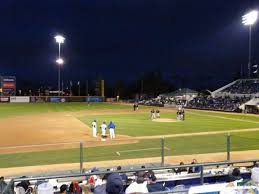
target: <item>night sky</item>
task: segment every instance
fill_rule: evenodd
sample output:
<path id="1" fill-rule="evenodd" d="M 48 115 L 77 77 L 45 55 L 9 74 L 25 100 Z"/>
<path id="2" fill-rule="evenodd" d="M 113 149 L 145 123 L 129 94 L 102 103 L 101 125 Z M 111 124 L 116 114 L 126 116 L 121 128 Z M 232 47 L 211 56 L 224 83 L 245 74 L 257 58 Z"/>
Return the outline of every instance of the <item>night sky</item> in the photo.
<path id="1" fill-rule="evenodd" d="M 94 79 L 101 77 L 108 81 L 138 79 L 144 72 L 155 71 L 161 71 L 166 78 L 177 75 L 193 80 L 189 82 L 191 88 L 199 87 L 203 84 L 207 77 L 211 77 L 206 83 L 217 85 L 224 84 L 231 80 L 236 73 L 240 71 L 240 65 L 247 66 L 248 54 L 248 28 L 242 25 L 241 16 L 251 9 L 259 8 L 259 1 L 251 0 L 130 0 L 119 0 L 115 1 L 109 0 L 98 1 L 92 0 L 46 0 L 38 1 L 32 0 L 2 0 L 0 8 L 0 74 L 17 76 L 17 81 L 30 80 L 44 84 L 51 83 L 55 84 L 57 79 L 57 66 L 55 62 L 58 52 L 58 47 L 54 40 L 54 36 L 59 33 L 66 37 L 65 43 L 62 47 L 62 56 L 66 62 L 62 70 L 63 80 L 79 80 Z M 253 60 L 259 61 L 259 21 L 253 28 Z"/>

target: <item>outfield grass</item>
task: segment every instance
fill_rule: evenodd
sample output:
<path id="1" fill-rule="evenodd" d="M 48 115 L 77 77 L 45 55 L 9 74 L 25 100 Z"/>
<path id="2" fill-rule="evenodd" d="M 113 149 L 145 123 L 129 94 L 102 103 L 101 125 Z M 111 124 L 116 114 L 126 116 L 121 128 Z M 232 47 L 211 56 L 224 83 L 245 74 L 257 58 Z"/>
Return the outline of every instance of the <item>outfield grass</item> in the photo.
<path id="1" fill-rule="evenodd" d="M 160 139 L 154 139 L 150 140 L 141 140 L 139 143 L 98 147 L 92 148 L 84 148 L 84 162 L 94 161 L 113 160 L 137 158 L 154 157 L 159 157 L 161 152 L 159 149 L 153 150 L 145 150 L 136 152 L 128 150 L 133 150 L 155 148 L 160 148 Z M 226 135 L 220 134 L 216 135 L 194 136 L 171 138 L 165 138 L 165 146 L 171 150 L 165 150 L 165 155 L 169 156 L 170 155 L 197 154 L 205 153 L 222 152 L 226 151 Z M 0 168 L 8 167 L 23 166 L 37 165 L 79 162 L 79 149 L 67 149 L 65 150 L 48 151 L 25 153 L 0 155 Z M 231 150 L 233 151 L 250 150 L 259 149 L 259 132 L 245 132 L 243 133 L 233 133 L 231 136 Z M 126 152 L 121 152 L 120 157 L 115 153 L 118 151 L 128 151 Z"/>
<path id="2" fill-rule="evenodd" d="M 149 136 L 154 135 L 177 134 L 185 133 L 204 132 L 238 129 L 259 128 L 259 121 L 258 117 L 250 116 L 237 115 L 237 114 L 232 115 L 221 113 L 209 113 L 198 111 L 200 112 L 188 110 L 186 113 L 186 119 L 184 122 L 166 123 L 156 122 L 152 122 L 149 117 L 149 113 L 134 113 L 130 114 L 110 115 L 91 115 L 82 117 L 79 119 L 91 127 L 91 123 L 95 118 L 100 126 L 103 120 L 107 122 L 112 121 L 117 125 L 116 133 L 125 135 L 134 136 Z M 175 119 L 176 116 L 175 113 L 165 113 L 161 113 L 162 118 L 171 118 Z"/>
<path id="3" fill-rule="evenodd" d="M 131 107 L 127 105 L 116 104 L 102 103 L 90 103 L 88 107 L 88 104 L 84 102 L 71 102 L 69 103 L 16 103 L 4 104 L 0 104 L 0 118 L 3 118 L 12 116 L 25 115 L 39 113 L 56 112 L 75 111 L 88 110 L 109 109 L 111 110 L 116 109 L 130 109 Z"/>
<path id="4" fill-rule="evenodd" d="M 152 122 L 149 118 L 149 112 L 145 113 L 137 112 L 132 112 L 120 114 L 94 115 L 87 115 L 78 119 L 90 126 L 92 120 L 96 119 L 99 126 L 102 121 L 114 121 L 117 126 L 116 133 L 131 136 L 144 136 L 174 134 L 188 133 L 217 131 L 237 129 L 259 128 L 259 120 L 257 116 L 240 114 L 229 114 L 218 112 L 208 112 L 192 110 L 186 110 L 186 118 L 185 122 L 165 123 Z M 125 105 L 102 103 L 91 103 L 88 107 L 87 103 L 37 103 L 33 104 L 0 104 L 0 118 L 21 115 L 25 115 L 50 112 L 56 112 L 88 110 L 98 110 L 105 109 L 110 110 L 111 114 L 115 110 L 132 110 L 131 106 Z M 152 139 L 150 140 L 141 140 L 137 143 L 133 144 L 116 145 L 103 147 L 87 148 L 84 149 L 84 161 L 95 161 L 136 158 L 160 156 L 160 139 Z M 223 133 L 217 135 L 195 136 L 167 138 L 165 145 L 171 150 L 165 150 L 165 155 L 176 155 L 205 153 L 222 152 L 226 151 L 226 137 Z M 0 155 L 0 167 L 8 167 L 51 164 L 79 162 L 79 149 L 67 149 L 65 150 L 48 151 L 12 154 L 8 154 Z M 232 145 L 231 147 L 233 151 L 259 149 L 259 132 L 242 132 L 232 134 L 231 141 Z M 162 108 L 161 113 L 161 118 L 175 118 L 175 113 L 165 113 Z M 134 152 L 129 150 L 147 149 L 154 148 L 154 149 Z M 140 108 L 150 110 L 151 107 L 145 107 L 141 106 Z M 115 153 L 118 151 L 122 151 L 120 157 Z"/>

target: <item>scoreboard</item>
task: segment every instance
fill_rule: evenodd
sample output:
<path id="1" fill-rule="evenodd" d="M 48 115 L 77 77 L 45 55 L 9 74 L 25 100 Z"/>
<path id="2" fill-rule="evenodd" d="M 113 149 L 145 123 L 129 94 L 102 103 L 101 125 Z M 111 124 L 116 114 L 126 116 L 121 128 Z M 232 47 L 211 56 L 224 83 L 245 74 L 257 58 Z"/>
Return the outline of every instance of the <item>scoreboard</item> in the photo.
<path id="1" fill-rule="evenodd" d="M 95 83 L 95 94 L 96 96 L 100 96 L 104 97 L 104 80 L 96 80 Z"/>
<path id="2" fill-rule="evenodd" d="M 0 76 L 0 87 L 1 85 L 0 90 L 1 96 L 15 96 L 16 94 L 16 77 L 14 76 Z"/>

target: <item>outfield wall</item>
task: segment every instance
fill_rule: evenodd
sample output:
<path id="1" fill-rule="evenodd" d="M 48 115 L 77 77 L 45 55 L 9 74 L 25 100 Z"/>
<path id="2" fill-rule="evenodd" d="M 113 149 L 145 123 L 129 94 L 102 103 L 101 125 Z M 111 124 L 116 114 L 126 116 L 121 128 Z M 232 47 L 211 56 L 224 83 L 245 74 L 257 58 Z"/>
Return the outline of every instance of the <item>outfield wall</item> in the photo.
<path id="1" fill-rule="evenodd" d="M 74 102 L 105 102 L 105 98 L 100 96 L 12 96 L 6 97 L 6 96 L 4 97 L 0 97 L 0 102 L 3 103 L 39 103 L 48 102 L 57 103 Z"/>

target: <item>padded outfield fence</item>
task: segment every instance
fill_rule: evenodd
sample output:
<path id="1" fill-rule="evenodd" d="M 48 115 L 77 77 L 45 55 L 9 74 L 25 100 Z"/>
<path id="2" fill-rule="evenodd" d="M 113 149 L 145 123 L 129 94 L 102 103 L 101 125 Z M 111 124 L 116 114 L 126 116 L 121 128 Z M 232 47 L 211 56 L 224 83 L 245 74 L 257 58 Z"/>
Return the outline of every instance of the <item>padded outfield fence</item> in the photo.
<path id="1" fill-rule="evenodd" d="M 0 102 L 7 103 L 34 103 L 51 102 L 56 103 L 60 102 L 64 103 L 65 102 L 103 102 L 105 101 L 105 97 L 97 96 L 1 96 L 0 98 Z"/>
<path id="2" fill-rule="evenodd" d="M 22 175 L 30 175 L 39 172 L 29 172 L 29 170 L 34 171 L 37 166 L 47 165 L 43 168 L 48 169 L 50 172 L 59 171 L 65 171 L 82 172 L 84 168 L 97 167 L 115 167 L 119 165 L 126 165 L 130 166 L 139 165 L 144 163 L 148 166 L 165 166 L 182 161 L 185 163 L 190 163 L 194 157 L 199 161 L 199 157 L 204 156 L 202 160 L 209 161 L 209 157 L 213 157 L 210 161 L 228 161 L 233 159 L 231 153 L 233 151 L 247 150 L 248 145 L 256 150 L 259 146 L 258 143 L 258 139 L 254 138 L 242 137 L 242 133 L 238 134 L 218 134 L 210 137 L 204 136 L 190 136 L 174 138 L 166 138 L 162 137 L 155 139 L 143 139 L 139 138 L 133 143 L 132 139 L 127 142 L 123 142 L 120 140 L 107 140 L 105 143 L 100 141 L 98 147 L 95 142 L 88 141 L 84 142 L 68 142 L 49 144 L 36 145 L 1 147 L 0 150 L 0 169 L 9 169 L 10 175 L 12 169 L 16 174 L 20 174 L 15 169 L 15 167 L 21 167 L 25 169 L 22 173 L 27 172 Z M 197 142 L 203 143 L 202 142 L 204 138 L 211 138 L 211 143 L 198 146 Z M 243 144 L 240 144 L 240 140 L 244 142 Z M 244 158 L 249 156 L 244 154 Z M 26 166 L 28 166 L 28 171 L 26 171 Z M 209 151 L 213 148 L 214 152 Z M 215 158 L 217 155 L 218 152 L 219 157 Z"/>

